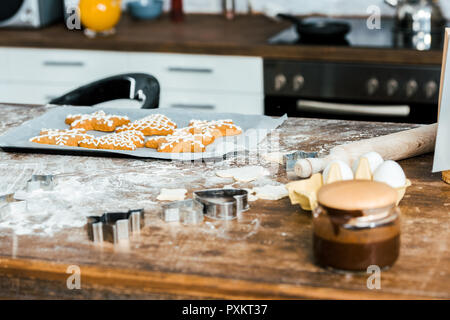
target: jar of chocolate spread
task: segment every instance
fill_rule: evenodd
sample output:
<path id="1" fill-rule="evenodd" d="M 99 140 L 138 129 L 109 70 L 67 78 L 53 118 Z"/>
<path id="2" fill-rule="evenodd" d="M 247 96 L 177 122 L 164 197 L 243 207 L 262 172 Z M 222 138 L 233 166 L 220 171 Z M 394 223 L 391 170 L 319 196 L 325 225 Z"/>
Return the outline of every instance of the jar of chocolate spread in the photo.
<path id="1" fill-rule="evenodd" d="M 368 266 L 376 265 L 381 268 L 393 265 L 399 256 L 400 238 L 400 211 L 396 205 L 397 197 L 397 191 L 384 183 L 365 180 L 353 180 L 336 182 L 324 186 L 319 190 L 317 199 L 319 204 L 313 214 L 313 243 L 315 260 L 321 266 L 354 271 L 366 271 Z"/>

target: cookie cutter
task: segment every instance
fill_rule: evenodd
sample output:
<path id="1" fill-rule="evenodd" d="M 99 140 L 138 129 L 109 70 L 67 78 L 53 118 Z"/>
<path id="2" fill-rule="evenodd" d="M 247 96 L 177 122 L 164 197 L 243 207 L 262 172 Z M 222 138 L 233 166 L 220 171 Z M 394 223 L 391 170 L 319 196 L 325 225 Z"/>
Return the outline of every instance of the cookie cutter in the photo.
<path id="1" fill-rule="evenodd" d="M 95 243 L 100 243 L 104 241 L 108 241 L 116 244 L 125 240 L 129 240 L 132 233 L 139 233 L 143 225 L 143 217 L 144 209 L 138 209 L 136 210 L 130 210 L 126 212 L 113 212 L 105 213 L 101 216 L 92 216 L 88 217 L 87 230 L 89 239 Z"/>
<path id="2" fill-rule="evenodd" d="M 165 204 L 161 207 L 163 208 L 161 218 L 166 222 L 181 222 L 185 224 L 198 224 L 204 221 L 204 217 L 204 213 L 203 215 L 204 208 L 203 204 L 196 200 L 190 199 L 192 200 L 177 201 Z"/>
<path id="3" fill-rule="evenodd" d="M 27 202 L 22 200 L 18 200 L 14 198 L 14 194 L 8 194 L 4 195 L 0 195 L 0 218 L 3 218 L 4 214 L 18 212 L 23 212 L 27 210 Z"/>
<path id="4" fill-rule="evenodd" d="M 198 201 L 204 205 L 204 214 L 211 218 L 219 220 L 234 220 L 241 213 L 249 209 L 248 198 L 248 191 L 243 189 L 211 189 L 194 192 L 194 199 Z"/>
<path id="5" fill-rule="evenodd" d="M 55 186 L 55 182 L 54 177 L 53 175 L 32 175 L 31 179 L 27 181 L 27 192 L 32 192 L 38 190 L 48 191 L 52 191 L 53 190 Z"/>

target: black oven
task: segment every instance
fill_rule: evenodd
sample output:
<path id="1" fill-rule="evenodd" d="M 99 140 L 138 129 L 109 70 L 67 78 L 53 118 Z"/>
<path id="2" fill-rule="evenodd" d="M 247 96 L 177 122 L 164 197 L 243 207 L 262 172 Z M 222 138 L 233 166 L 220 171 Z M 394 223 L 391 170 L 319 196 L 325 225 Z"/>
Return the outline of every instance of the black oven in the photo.
<path id="1" fill-rule="evenodd" d="M 271 60 L 264 60 L 265 114 L 277 116 L 284 114 L 295 117 L 305 117 L 358 120 L 418 123 L 435 123 L 437 118 L 440 74 L 440 66 L 397 65 L 319 62 L 306 62 Z"/>

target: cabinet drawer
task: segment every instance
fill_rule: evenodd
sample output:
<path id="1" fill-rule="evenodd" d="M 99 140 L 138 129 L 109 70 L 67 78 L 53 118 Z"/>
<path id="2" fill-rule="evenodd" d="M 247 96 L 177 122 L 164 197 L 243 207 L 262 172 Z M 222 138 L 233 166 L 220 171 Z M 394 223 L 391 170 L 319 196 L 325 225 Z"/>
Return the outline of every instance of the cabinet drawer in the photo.
<path id="1" fill-rule="evenodd" d="M 130 56 L 130 67 L 133 72 L 142 72 L 154 75 L 159 81 L 163 89 L 200 90 L 207 90 L 218 93 L 223 92 L 258 93 L 263 93 L 263 72 L 262 59 L 257 57 L 227 57 L 203 55 L 165 54 L 143 53 L 132 53 Z"/>
<path id="2" fill-rule="evenodd" d="M 120 53 L 99 51 L 77 50 L 35 49 L 18 49 L 12 48 L 7 50 L 9 51 L 11 70 L 11 79 L 19 81 L 39 81 L 76 84 L 82 83 L 84 84 L 110 76 L 126 72 L 127 68 L 127 57 L 125 53 Z"/>
<path id="3" fill-rule="evenodd" d="M 0 82 L 0 102 L 9 103 L 39 104 L 45 104 L 54 98 L 58 97 L 74 89 L 72 85 L 61 85 L 39 84 L 15 84 Z"/>
<path id="4" fill-rule="evenodd" d="M 161 94 L 160 108 L 167 108 L 190 111 L 200 111 L 226 113 L 257 114 L 261 116 L 264 112 L 264 99 L 262 95 L 254 94 L 205 94 L 200 92 L 184 91 L 163 91 Z"/>
<path id="5" fill-rule="evenodd" d="M 10 70 L 9 57 L 8 50 L 4 48 L 0 48 L 0 80 L 6 80 L 10 79 Z"/>

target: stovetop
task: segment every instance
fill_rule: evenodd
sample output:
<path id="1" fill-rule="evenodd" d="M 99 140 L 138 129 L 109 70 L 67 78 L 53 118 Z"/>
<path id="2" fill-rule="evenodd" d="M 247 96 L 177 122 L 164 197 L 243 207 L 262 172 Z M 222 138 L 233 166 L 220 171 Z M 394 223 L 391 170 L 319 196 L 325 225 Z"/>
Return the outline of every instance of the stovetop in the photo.
<path id="1" fill-rule="evenodd" d="M 366 19 L 334 19 L 332 20 L 344 21 L 350 24 L 351 30 L 344 41 L 340 41 L 335 43 L 321 43 L 316 42 L 312 45 L 332 45 L 345 46 L 357 48 L 371 48 L 394 49 L 411 49 L 423 51 L 426 50 L 441 50 L 443 46 L 443 34 L 417 34 L 411 35 L 394 31 L 395 21 L 391 18 L 383 18 L 381 21 L 381 29 L 368 29 Z M 296 30 L 295 25 L 279 33 L 268 40 L 268 44 L 279 45 L 311 45 L 311 43 L 303 43 Z"/>

